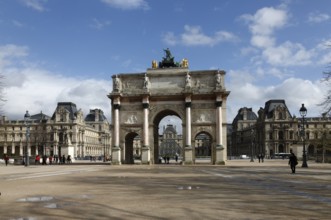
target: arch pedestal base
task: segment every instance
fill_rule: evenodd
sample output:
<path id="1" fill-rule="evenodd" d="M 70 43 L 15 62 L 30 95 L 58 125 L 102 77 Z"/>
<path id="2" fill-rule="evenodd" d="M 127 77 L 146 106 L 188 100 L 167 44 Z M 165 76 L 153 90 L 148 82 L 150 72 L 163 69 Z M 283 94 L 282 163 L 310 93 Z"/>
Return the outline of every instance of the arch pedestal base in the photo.
<path id="1" fill-rule="evenodd" d="M 120 147 L 116 146 L 114 146 L 112 150 L 112 165 L 121 165 L 121 151 Z"/>
<path id="2" fill-rule="evenodd" d="M 141 155 L 141 160 L 142 164 L 150 164 L 151 162 L 151 155 L 149 146 L 143 146 L 141 150 L 142 150 Z"/>

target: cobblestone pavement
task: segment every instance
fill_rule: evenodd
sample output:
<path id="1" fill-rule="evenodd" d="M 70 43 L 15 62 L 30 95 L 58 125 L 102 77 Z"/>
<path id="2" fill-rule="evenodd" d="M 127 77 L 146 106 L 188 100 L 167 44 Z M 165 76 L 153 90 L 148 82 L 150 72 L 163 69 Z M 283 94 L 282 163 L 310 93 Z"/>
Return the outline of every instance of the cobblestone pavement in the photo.
<path id="1" fill-rule="evenodd" d="M 54 219 L 194 219 L 200 220 L 205 219 L 330 219 L 331 213 L 331 164 L 318 164 L 308 161 L 309 168 L 297 167 L 297 174 L 291 174 L 286 160 L 267 160 L 263 163 L 253 162 L 246 160 L 229 160 L 225 166 L 198 165 L 184 166 L 175 164 L 163 165 L 123 165 L 119 166 L 105 165 L 82 165 L 78 166 L 68 165 L 44 166 L 0 166 L 0 219 L 20 219 L 25 220 Z"/>

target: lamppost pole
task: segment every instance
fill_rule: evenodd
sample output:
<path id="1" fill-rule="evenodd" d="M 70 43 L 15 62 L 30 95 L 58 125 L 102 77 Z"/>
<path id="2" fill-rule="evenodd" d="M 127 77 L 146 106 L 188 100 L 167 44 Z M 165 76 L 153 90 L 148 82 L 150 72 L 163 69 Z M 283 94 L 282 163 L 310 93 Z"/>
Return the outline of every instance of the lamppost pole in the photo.
<path id="1" fill-rule="evenodd" d="M 254 134 L 254 129 L 252 129 L 251 132 L 251 136 L 252 140 L 251 145 L 251 157 L 250 162 L 254 162 L 253 156 L 253 152 L 254 140 L 255 139 Z"/>
<path id="2" fill-rule="evenodd" d="M 306 153 L 305 142 L 305 117 L 307 114 L 307 110 L 303 103 L 302 106 L 299 111 L 301 116 L 302 116 L 302 130 L 303 146 L 303 160 L 302 167 L 307 168 L 308 168 L 307 161 Z"/>
<path id="3" fill-rule="evenodd" d="M 106 162 L 106 135 L 104 135 L 104 153 L 103 162 Z"/>
<path id="4" fill-rule="evenodd" d="M 24 155 L 25 157 L 25 162 L 24 164 L 26 167 L 29 166 L 29 161 L 28 148 L 30 132 L 30 115 L 28 111 L 27 110 L 24 116 L 24 120 L 26 128 L 26 143 Z"/>

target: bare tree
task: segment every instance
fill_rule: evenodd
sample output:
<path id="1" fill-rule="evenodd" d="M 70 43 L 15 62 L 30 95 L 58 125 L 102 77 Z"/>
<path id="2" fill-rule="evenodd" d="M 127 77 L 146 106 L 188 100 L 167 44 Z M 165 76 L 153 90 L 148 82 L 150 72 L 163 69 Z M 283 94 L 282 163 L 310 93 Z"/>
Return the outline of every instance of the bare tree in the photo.
<path id="1" fill-rule="evenodd" d="M 326 83 L 328 90 L 327 89 L 326 94 L 323 102 L 319 104 L 319 105 L 323 107 L 323 113 L 324 111 L 326 115 L 330 115 L 331 117 L 331 66 L 330 64 L 327 68 L 328 70 L 324 72 L 323 71 L 323 75 L 322 82 Z M 331 46 L 330 44 L 329 46 Z"/>

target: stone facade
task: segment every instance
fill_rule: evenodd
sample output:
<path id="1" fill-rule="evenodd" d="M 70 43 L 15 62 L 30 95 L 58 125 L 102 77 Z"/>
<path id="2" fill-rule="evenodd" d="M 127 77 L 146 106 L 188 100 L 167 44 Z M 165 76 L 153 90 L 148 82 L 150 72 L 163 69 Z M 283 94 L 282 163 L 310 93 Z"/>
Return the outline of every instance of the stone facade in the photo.
<path id="1" fill-rule="evenodd" d="M 86 156 L 99 156 L 104 155 L 111 156 L 110 146 L 111 140 L 110 127 L 108 122 L 104 115 L 102 110 L 98 109 L 91 110 L 85 119 L 82 111 L 77 109 L 75 104 L 70 102 L 59 102 L 52 117 L 46 115 L 42 113 L 32 115 L 29 121 L 30 133 L 29 140 L 27 144 L 26 131 L 27 127 L 24 120 L 9 120 L 3 115 L 0 120 L 0 155 L 6 154 L 13 158 L 21 159 L 24 154 L 24 147 L 28 145 L 28 154 L 31 158 L 34 162 L 34 156 L 39 155 L 55 156 L 62 155 L 71 155 L 72 159 L 78 158 L 82 158 Z"/>

